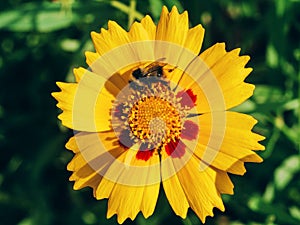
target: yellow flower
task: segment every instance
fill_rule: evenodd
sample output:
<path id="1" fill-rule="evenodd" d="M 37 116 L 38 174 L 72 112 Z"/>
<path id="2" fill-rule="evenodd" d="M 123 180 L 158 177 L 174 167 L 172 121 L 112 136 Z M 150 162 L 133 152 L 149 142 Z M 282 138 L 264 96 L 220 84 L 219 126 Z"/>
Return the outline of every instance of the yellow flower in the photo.
<path id="1" fill-rule="evenodd" d="M 58 102 L 57 106 L 63 111 L 58 117 L 65 126 L 74 130 L 74 136 L 66 143 L 66 148 L 72 150 L 75 154 L 67 169 L 74 172 L 69 180 L 74 181 L 75 190 L 88 186 L 92 187 L 96 199 L 108 198 L 108 207 L 107 218 L 117 214 L 119 223 L 123 223 L 126 218 L 134 219 L 140 210 L 146 218 L 153 214 L 159 192 L 161 182 L 166 196 L 174 212 L 185 219 L 189 206 L 204 223 L 207 215 L 212 216 L 214 206 L 224 211 L 221 194 L 233 194 L 233 185 L 227 173 L 242 175 L 245 171 L 244 162 L 259 162 L 263 160 L 252 150 L 263 150 L 264 146 L 258 143 L 263 137 L 251 131 L 257 120 L 247 115 L 227 110 L 243 102 L 253 94 L 254 85 L 243 82 L 253 69 L 245 68 L 250 56 L 239 56 L 240 48 L 227 52 L 223 43 L 218 43 L 199 54 L 205 30 L 199 25 L 189 29 L 188 12 L 179 14 L 175 6 L 170 13 L 164 6 L 157 27 L 149 16 L 144 17 L 140 23 L 135 22 L 127 33 L 117 23 L 109 21 L 107 30 L 101 29 L 100 33 L 92 32 L 92 37 L 96 52 L 87 52 L 86 57 L 89 69 L 79 68 L 74 70 L 76 83 L 57 83 L 61 91 L 52 94 Z"/>

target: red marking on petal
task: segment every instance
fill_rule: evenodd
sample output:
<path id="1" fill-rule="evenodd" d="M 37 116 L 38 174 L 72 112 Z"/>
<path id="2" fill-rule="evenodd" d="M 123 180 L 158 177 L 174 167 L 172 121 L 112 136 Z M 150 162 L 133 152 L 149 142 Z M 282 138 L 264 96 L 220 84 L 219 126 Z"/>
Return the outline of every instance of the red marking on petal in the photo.
<path id="1" fill-rule="evenodd" d="M 183 128 L 181 132 L 181 138 L 189 140 L 195 140 L 197 137 L 199 130 L 199 129 L 198 125 L 193 122 L 189 120 L 188 120 L 184 122 Z"/>
<path id="2" fill-rule="evenodd" d="M 150 158 L 153 154 L 153 150 L 149 150 L 145 151 L 138 151 L 136 155 L 136 158 L 142 160 L 146 161 L 150 159 Z"/>
<path id="3" fill-rule="evenodd" d="M 177 93 L 176 97 L 179 98 L 181 98 L 180 102 L 183 107 L 186 106 L 190 108 L 194 107 L 197 100 L 197 95 L 195 95 L 191 89 L 187 89 L 189 90 L 184 90 Z"/>
<path id="4" fill-rule="evenodd" d="M 176 140 L 175 143 L 172 139 L 165 147 L 165 150 L 168 155 L 174 158 L 180 158 L 185 154 L 185 150 L 186 146 L 179 140 Z"/>

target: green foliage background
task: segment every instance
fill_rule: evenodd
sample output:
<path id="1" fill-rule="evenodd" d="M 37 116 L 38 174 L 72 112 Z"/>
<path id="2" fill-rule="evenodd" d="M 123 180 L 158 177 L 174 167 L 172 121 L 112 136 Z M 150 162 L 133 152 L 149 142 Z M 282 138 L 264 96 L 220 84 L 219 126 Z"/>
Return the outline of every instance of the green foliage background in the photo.
<path id="1" fill-rule="evenodd" d="M 260 122 L 254 129 L 265 136 L 266 151 L 260 154 L 266 160 L 261 164 L 247 164 L 248 171 L 244 177 L 232 176 L 235 186 L 235 196 L 223 196 L 226 207 L 225 214 L 215 210 L 215 218 L 207 218 L 207 224 L 228 225 L 253 224 L 288 224 L 295 225 L 300 224 L 300 205 L 299 112 L 300 48 L 300 0 L 213 0 L 209 1 L 149 0 L 142 1 L 124 0 L 120 1 L 96 0 L 72 0 L 50 1 L 8 0 L 0 3 L 0 172 L 0 225 L 7 225 L 81 225 L 85 224 L 94 225 L 116 224 L 116 218 L 105 219 L 107 201 L 96 201 L 92 196 L 91 189 L 87 188 L 80 191 L 72 191 L 72 183 L 67 180 L 71 173 L 66 170 L 66 165 L 73 155 L 63 147 L 72 132 L 62 127 L 57 118 L 59 112 L 50 93 L 58 90 L 55 81 L 72 80 L 72 68 L 85 65 L 84 51 L 93 49 L 90 38 L 90 33 L 106 26 L 109 19 L 114 20 L 127 29 L 129 24 L 147 14 L 158 20 L 162 5 L 167 5 L 169 9 L 175 4 L 180 11 L 188 10 L 192 26 L 201 23 L 206 28 L 203 50 L 217 42 L 226 42 L 227 50 L 241 46 L 243 54 L 251 55 L 250 66 L 255 69 L 247 80 L 257 85 L 254 96 L 235 110 L 254 115 Z M 174 215 L 162 191 L 154 215 L 146 220 L 140 214 L 134 222 L 127 220 L 124 224 L 177 224 L 188 225 L 201 224 L 193 212 L 189 211 L 188 218 L 184 220 Z"/>

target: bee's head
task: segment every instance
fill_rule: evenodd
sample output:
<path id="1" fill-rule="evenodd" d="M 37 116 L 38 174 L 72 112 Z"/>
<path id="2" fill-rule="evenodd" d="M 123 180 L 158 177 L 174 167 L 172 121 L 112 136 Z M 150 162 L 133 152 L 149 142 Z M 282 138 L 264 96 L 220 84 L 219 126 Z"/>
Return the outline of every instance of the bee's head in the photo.
<path id="1" fill-rule="evenodd" d="M 159 66 L 158 68 L 157 66 L 157 70 L 156 73 L 157 77 L 162 77 L 163 75 L 163 66 Z"/>
<path id="2" fill-rule="evenodd" d="M 134 77 L 134 78 L 138 79 L 144 76 L 143 75 L 143 74 L 141 69 L 139 68 L 135 70 L 132 72 L 132 74 Z"/>

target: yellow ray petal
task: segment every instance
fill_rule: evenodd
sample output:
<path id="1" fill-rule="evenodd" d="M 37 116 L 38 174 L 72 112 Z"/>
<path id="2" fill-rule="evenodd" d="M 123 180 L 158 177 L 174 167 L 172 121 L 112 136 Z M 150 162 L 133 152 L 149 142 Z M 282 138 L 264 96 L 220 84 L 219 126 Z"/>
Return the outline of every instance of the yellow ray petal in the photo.
<path id="1" fill-rule="evenodd" d="M 153 21 L 151 17 L 147 15 L 141 20 L 141 23 L 145 30 L 147 31 L 149 39 L 152 40 L 154 40 L 156 35 L 156 26 Z"/>
<path id="2" fill-rule="evenodd" d="M 82 68 L 78 68 L 75 72 L 77 79 L 81 79 L 79 84 L 71 84 L 59 82 L 56 84 L 61 88 L 61 92 L 52 93 L 53 97 L 57 99 L 58 103 L 57 106 L 64 111 L 58 116 L 62 121 L 63 125 L 76 130 L 85 131 L 104 131 L 109 130 L 111 125 L 109 120 L 110 118 L 110 111 L 114 100 L 119 91 L 119 89 L 112 82 L 108 81 L 102 77 Z"/>
<path id="3" fill-rule="evenodd" d="M 231 108 L 241 103 L 251 96 L 253 95 L 254 85 L 245 83 L 243 81 L 253 69 L 245 67 L 250 58 L 249 56 L 239 56 L 240 49 L 235 49 L 229 52 L 226 52 L 224 43 L 218 43 L 201 53 L 199 58 L 190 63 L 183 75 L 179 73 L 175 73 L 171 78 L 175 83 L 178 82 L 181 87 L 185 87 L 187 89 L 191 88 L 197 97 L 196 107 L 199 113 L 226 110 Z"/>
<path id="4" fill-rule="evenodd" d="M 107 169 L 125 150 L 118 142 L 116 137 L 113 131 L 98 133 L 84 132 L 80 132 L 75 135 L 76 144 L 84 161 L 90 165 L 94 170 L 98 172 L 102 175 L 106 172 Z M 75 166 L 76 170 L 76 161 L 73 163 L 68 166 Z M 77 165 L 81 165 L 78 162 Z"/>
<path id="5" fill-rule="evenodd" d="M 204 28 L 200 24 L 188 30 L 187 36 L 185 42 L 184 47 L 190 50 L 196 55 L 198 55 L 200 51 L 202 44 L 204 36 Z"/>
<path id="6" fill-rule="evenodd" d="M 148 61 L 153 61 L 155 60 L 154 55 L 154 42 L 149 40 L 153 39 L 152 38 L 149 34 L 147 30 L 145 29 L 141 23 L 139 23 L 135 22 L 131 27 L 129 33 L 129 37 L 132 42 L 136 42 L 131 44 L 132 48 L 132 52 L 133 50 L 137 56 L 138 55 L 139 62 Z"/>
<path id="7" fill-rule="evenodd" d="M 141 202 L 143 197 L 144 187 L 133 187 L 124 185 L 116 184 L 113 190 L 109 199 L 108 204 L 107 218 L 111 217 L 115 214 L 117 214 L 117 219 L 120 224 L 124 222 L 127 218 L 129 218 L 133 221 L 140 210 L 140 208 Z"/>
<path id="8" fill-rule="evenodd" d="M 168 7 L 163 6 L 162 11 L 160 16 L 160 20 L 159 20 L 156 31 L 156 40 L 163 40 L 168 37 L 164 37 L 168 35 L 167 30 L 167 29 L 169 18 L 169 12 L 167 8 Z"/>
<path id="9" fill-rule="evenodd" d="M 75 137 L 73 137 L 75 136 L 71 137 L 68 141 L 65 146 L 66 148 L 66 149 L 70 150 L 74 153 L 78 153 L 79 151 L 79 149 L 77 145 Z"/>
<path id="10" fill-rule="evenodd" d="M 223 211 L 225 210 L 220 194 L 216 186 L 216 180 L 217 172 L 209 167 L 204 171 L 199 172 L 199 162 L 196 158 L 192 157 L 190 161 L 186 165 L 178 174 L 178 178 L 182 184 L 191 207 L 199 217 L 204 224 L 206 216 L 213 216 L 212 208 L 216 207 Z M 223 185 L 227 185 L 225 182 Z"/>
<path id="11" fill-rule="evenodd" d="M 126 153 L 122 154 L 108 169 L 96 191 L 97 199 L 109 198 L 107 216 L 108 218 L 117 213 L 119 223 L 123 223 L 126 218 L 134 219 L 140 210 L 142 211 L 144 216 L 147 217 L 153 213 L 156 203 L 159 191 L 160 180 L 159 161 L 158 155 L 154 155 L 147 161 L 137 159 L 136 157 L 132 157 L 128 163 L 128 152 L 137 152 L 134 150 L 129 149 Z"/>
<path id="12" fill-rule="evenodd" d="M 224 97 L 226 105 L 226 109 L 229 109 L 238 105 L 242 103 L 247 99 L 252 96 L 255 88 L 256 87 L 252 84 L 244 83 L 240 83 L 240 84 L 234 87 L 231 87 L 231 89 L 228 89 L 223 92 Z"/>
<path id="13" fill-rule="evenodd" d="M 158 184 L 152 184 L 154 185 L 149 185 L 145 187 L 141 204 L 141 210 L 145 218 L 147 218 L 153 214 L 156 204 L 159 193 L 159 189 L 160 185 Z"/>
<path id="14" fill-rule="evenodd" d="M 189 161 L 187 161 L 182 169 L 178 171 L 176 175 L 183 190 L 188 203 L 195 213 L 196 213 L 203 223 L 205 222 L 205 219 L 207 215 L 213 216 L 213 212 L 212 210 L 215 206 L 224 212 L 224 206 L 219 192 L 216 186 L 217 173 L 213 168 L 207 167 L 204 171 L 200 171 L 199 165 L 200 161 L 196 157 L 192 156 Z M 177 160 L 173 159 L 174 168 L 176 168 L 178 163 L 181 164 Z M 226 183 L 223 185 L 231 185 Z M 174 179 L 173 177 L 168 179 Z M 226 188 L 230 190 L 230 187 Z M 173 205 L 171 205 L 173 209 Z M 164 166 L 164 164 L 161 165 Z"/>
<path id="15" fill-rule="evenodd" d="M 145 28 L 141 23 L 135 22 L 131 25 L 131 27 L 128 34 L 130 39 L 133 43 L 135 41 L 152 40 L 150 39 L 152 38 L 147 35 L 149 34 Z"/>
<path id="16" fill-rule="evenodd" d="M 143 214 L 146 218 L 152 214 L 154 210 L 158 196 L 159 190 L 159 184 L 149 186 L 141 187 L 135 187 L 118 184 L 116 184 L 113 189 L 108 202 L 108 208 L 107 217 L 109 218 L 115 214 L 117 214 L 118 219 L 118 223 L 123 223 L 128 217 L 133 221 L 140 210 Z"/>
<path id="17" fill-rule="evenodd" d="M 205 61 L 205 62 L 209 68 L 211 67 L 223 57 L 226 53 L 225 47 L 225 43 L 217 43 L 215 44 L 200 54 L 200 58 Z"/>
<path id="18" fill-rule="evenodd" d="M 222 194 L 233 194 L 233 190 L 234 186 L 229 177 L 227 173 L 226 172 L 215 169 L 217 171 L 216 180 L 216 184 L 218 191 Z"/>
<path id="19" fill-rule="evenodd" d="M 182 186 L 176 174 L 176 168 L 174 168 L 174 164 L 173 164 L 172 160 L 166 160 L 167 156 L 165 152 L 162 152 L 162 164 L 161 168 L 162 180 L 164 191 L 169 202 L 172 208 L 176 214 L 177 215 L 183 218 L 186 218 L 187 213 L 189 206 L 189 204 Z M 173 176 L 169 177 L 169 174 L 174 174 Z"/>
<path id="20" fill-rule="evenodd" d="M 212 166 L 220 170 L 221 170 L 235 174 L 242 175 L 246 172 L 246 170 L 244 166 L 244 163 L 240 160 L 230 156 L 222 152 L 204 145 L 198 144 L 195 150 L 194 151 L 195 156 L 197 156 L 200 160 L 201 158 L 201 163 L 199 166 L 203 170 L 210 166 Z"/>
<path id="21" fill-rule="evenodd" d="M 219 126 L 225 126 L 219 121 L 212 121 L 212 114 L 204 114 L 199 117 L 200 129 L 200 134 L 197 145 L 195 149 L 191 149 L 197 157 L 205 162 L 206 166 L 211 165 L 221 170 L 227 171 L 231 173 L 240 174 L 245 174 L 244 162 L 262 162 L 262 159 L 254 152 L 251 150 L 263 150 L 265 147 L 257 142 L 264 139 L 261 135 L 255 134 L 251 130 L 257 121 L 250 116 L 239 113 L 231 112 L 226 112 L 225 132 L 218 132 L 222 130 Z M 212 126 L 216 126 L 216 130 L 212 131 Z"/>
<path id="22" fill-rule="evenodd" d="M 118 143 L 115 142 L 116 138 L 113 131 L 101 133 L 90 133 L 80 132 L 70 139 L 66 146 L 76 152 L 75 156 L 73 158 L 68 165 L 67 169 L 74 172 L 70 178 L 71 181 L 75 181 L 74 185 L 74 189 L 77 190 L 87 186 L 91 186 L 94 190 L 94 196 L 97 187 L 102 179 L 102 176 L 110 165 L 124 150 L 122 147 L 118 146 Z"/>
<path id="23" fill-rule="evenodd" d="M 71 181 L 75 181 L 74 186 L 73 185 L 74 190 L 78 190 L 85 187 L 92 187 L 94 191 L 95 191 L 100 182 L 102 178 L 102 176 L 96 171 L 91 167 L 89 166 L 88 162 L 86 162 L 83 156 L 79 153 L 77 153 L 70 162 L 67 167 L 68 170 L 73 172 L 69 179 Z"/>
<path id="24" fill-rule="evenodd" d="M 129 43 L 129 40 L 127 32 L 115 22 L 113 21 L 109 21 L 108 24 L 108 29 L 109 30 L 101 29 L 101 33 L 92 32 L 91 34 L 95 49 L 99 55 L 102 55 L 108 52 L 112 49 L 121 45 Z"/>
<path id="25" fill-rule="evenodd" d="M 246 63 L 249 61 L 250 57 L 248 56 L 239 56 L 240 49 L 235 49 L 229 52 L 226 52 L 224 44 L 216 44 L 208 49 L 200 55 L 201 60 L 202 58 L 209 68 L 211 73 L 213 73 L 216 78 L 217 79 L 224 96 L 226 107 L 228 109 L 233 107 L 243 102 L 253 94 L 254 86 L 249 84 L 243 83 L 244 80 L 249 74 L 252 70 L 251 68 L 245 68 Z"/>
<path id="26" fill-rule="evenodd" d="M 96 52 L 94 52 L 86 51 L 85 53 L 86 59 L 86 63 L 90 66 L 93 64 L 99 59 L 100 55 Z"/>
<path id="27" fill-rule="evenodd" d="M 186 11 L 184 13 L 180 14 L 179 15 L 177 8 L 174 6 L 169 14 L 167 7 L 166 9 L 165 5 L 162 10 L 161 16 L 157 26 L 156 39 L 157 40 L 167 41 L 170 42 L 178 44 L 182 46 L 184 45 L 188 31 L 188 15 Z"/>
<path id="28" fill-rule="evenodd" d="M 223 138 L 223 142 L 229 143 L 233 146 L 237 146 L 251 150 L 265 150 L 264 146 L 257 142 L 265 139 L 264 137 L 251 131 L 254 126 L 257 122 L 252 116 L 236 112 L 226 111 L 228 112 L 224 112 L 226 116 L 226 131 L 224 136 L 222 137 L 219 134 L 219 138 Z M 212 114 L 204 114 L 199 117 L 200 129 L 202 129 L 203 136 L 202 140 L 204 140 L 208 133 L 214 122 L 216 127 L 224 125 L 224 123 L 217 121 L 212 121 Z M 201 130 L 200 133 L 201 136 Z"/>

